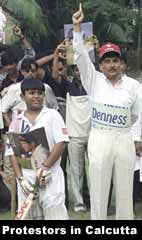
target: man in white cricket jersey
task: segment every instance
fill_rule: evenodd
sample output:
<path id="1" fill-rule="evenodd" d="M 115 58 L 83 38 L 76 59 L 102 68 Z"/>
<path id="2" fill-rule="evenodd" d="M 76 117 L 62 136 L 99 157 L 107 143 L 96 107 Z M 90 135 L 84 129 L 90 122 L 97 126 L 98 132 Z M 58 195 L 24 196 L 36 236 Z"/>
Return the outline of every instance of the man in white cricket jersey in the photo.
<path id="1" fill-rule="evenodd" d="M 93 64 L 92 64 L 84 47 L 82 35 L 80 29 L 80 25 L 84 18 L 83 14 L 82 5 L 80 4 L 79 10 L 73 15 L 74 35 L 73 43 L 75 55 L 75 60 L 80 71 L 81 76 L 81 80 L 86 91 L 89 96 L 92 107 L 92 126 L 88 144 L 89 164 L 90 191 L 91 201 L 91 219 L 106 219 L 108 199 L 111 177 L 114 172 L 116 188 L 116 219 L 133 219 L 133 205 L 132 201 L 133 179 L 135 160 L 135 149 L 130 130 L 132 124 L 137 120 L 138 114 L 137 82 L 133 79 L 128 81 L 126 78 L 121 76 L 121 54 L 119 46 L 111 43 L 106 44 L 101 47 L 99 52 L 100 64 L 100 68 L 101 72 L 97 72 Z"/>
<path id="2" fill-rule="evenodd" d="M 35 182 L 37 176 L 39 181 L 38 196 L 34 201 L 34 203 L 29 211 L 27 219 L 36 219 L 57 220 L 68 219 L 67 211 L 65 205 L 64 178 L 62 170 L 60 166 L 60 158 L 65 147 L 65 143 L 69 141 L 68 136 L 64 122 L 62 118 L 59 113 L 55 110 L 47 108 L 43 106 L 45 87 L 41 80 L 33 79 L 24 79 L 21 84 L 22 97 L 26 103 L 27 109 L 17 116 L 17 118 L 10 123 L 9 131 L 16 132 L 28 132 L 41 127 L 44 127 L 49 147 L 50 153 L 45 157 L 43 157 L 42 162 L 38 170 L 20 168 L 15 155 L 14 154 L 10 145 L 8 144 L 6 151 L 6 155 L 10 156 L 13 167 L 17 178 L 18 184 L 18 209 L 20 209 L 25 200 L 27 195 L 34 191 L 33 186 Z M 39 160 L 42 160 L 37 157 L 37 164 Z"/>

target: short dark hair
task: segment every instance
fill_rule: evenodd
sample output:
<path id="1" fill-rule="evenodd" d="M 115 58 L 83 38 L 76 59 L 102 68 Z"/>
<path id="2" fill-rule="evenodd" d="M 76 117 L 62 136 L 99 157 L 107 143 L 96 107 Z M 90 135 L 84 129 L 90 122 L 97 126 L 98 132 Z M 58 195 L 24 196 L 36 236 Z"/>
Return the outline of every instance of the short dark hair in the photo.
<path id="1" fill-rule="evenodd" d="M 19 52 L 19 50 L 13 47 L 8 47 L 4 53 L 1 57 L 1 62 L 3 66 L 11 65 L 13 64 L 17 64 L 20 59 L 20 56 L 18 56 Z"/>
<path id="2" fill-rule="evenodd" d="M 34 64 L 36 67 L 37 70 L 38 66 L 38 65 L 34 58 L 24 58 L 21 64 L 21 70 L 23 70 L 27 72 L 31 69 L 31 64 Z"/>
<path id="3" fill-rule="evenodd" d="M 44 92 L 45 92 L 45 88 L 44 84 L 41 80 L 32 78 L 27 78 L 23 79 L 23 80 L 21 84 L 21 91 L 24 96 L 26 90 L 40 90 Z"/>

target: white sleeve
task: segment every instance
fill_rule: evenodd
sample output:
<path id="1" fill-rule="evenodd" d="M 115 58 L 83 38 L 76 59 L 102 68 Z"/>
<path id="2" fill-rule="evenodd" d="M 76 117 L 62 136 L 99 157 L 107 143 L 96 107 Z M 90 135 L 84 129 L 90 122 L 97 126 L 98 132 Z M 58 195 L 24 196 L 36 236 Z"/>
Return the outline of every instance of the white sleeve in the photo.
<path id="1" fill-rule="evenodd" d="M 80 72 L 81 78 L 82 83 L 85 89 L 88 94 L 89 96 L 93 87 L 94 88 L 97 77 L 98 74 L 102 74 L 100 72 L 96 71 L 95 67 L 92 63 L 89 56 L 87 51 L 85 47 L 84 46 L 82 32 L 74 32 L 73 35 L 73 46 L 74 56 L 74 60 L 78 67 Z"/>
<path id="2" fill-rule="evenodd" d="M 55 110 L 53 115 L 52 122 L 52 131 L 55 143 L 64 142 L 69 142 L 69 139 L 67 129 L 65 125 L 64 121 L 60 114 Z"/>
<path id="3" fill-rule="evenodd" d="M 3 113 L 7 113 L 14 105 L 16 100 L 15 98 L 16 96 L 15 92 L 13 88 L 9 88 L 7 93 L 2 97 L 2 111 Z"/>
<path id="4" fill-rule="evenodd" d="M 136 87 L 136 92 L 137 92 L 134 103 L 132 107 L 132 118 L 133 124 L 131 130 L 134 142 L 135 141 L 141 141 L 142 127 L 142 100 L 141 93 L 142 89 L 140 84 L 138 83 Z M 137 116 L 137 120 L 135 120 L 136 118 Z"/>
<path id="5" fill-rule="evenodd" d="M 132 136 L 134 141 L 141 141 L 141 137 L 142 123 L 142 116 L 140 113 L 138 119 L 134 124 L 133 123 L 131 130 Z"/>
<path id="6" fill-rule="evenodd" d="M 137 121 L 140 113 L 139 112 L 139 107 L 138 98 L 136 97 L 132 106 L 131 111 L 131 117 L 132 125 Z"/>
<path id="7" fill-rule="evenodd" d="M 36 54 L 36 53 L 33 47 L 29 47 L 31 48 L 25 48 L 24 51 L 24 58 L 35 58 Z"/>
<path id="8" fill-rule="evenodd" d="M 45 92 L 45 105 L 49 108 L 55 109 L 58 110 L 59 109 L 56 97 L 53 92 L 51 88 L 48 84 L 45 84 L 46 91 Z"/>

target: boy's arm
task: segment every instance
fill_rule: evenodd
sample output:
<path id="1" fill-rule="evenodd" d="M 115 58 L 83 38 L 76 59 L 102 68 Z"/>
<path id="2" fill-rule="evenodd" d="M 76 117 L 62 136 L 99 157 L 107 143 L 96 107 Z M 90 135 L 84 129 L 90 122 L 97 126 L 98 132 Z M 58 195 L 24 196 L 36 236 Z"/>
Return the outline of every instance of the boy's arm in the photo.
<path id="1" fill-rule="evenodd" d="M 44 164 L 48 166 L 50 168 L 61 156 L 67 143 L 69 142 L 69 139 L 66 126 L 65 125 L 64 121 L 60 114 L 56 111 L 54 109 L 53 115 L 51 127 L 52 131 L 52 137 L 54 138 L 55 144 L 51 150 L 50 151 L 50 155 L 46 158 L 48 159 L 44 159 Z"/>
<path id="2" fill-rule="evenodd" d="M 50 154 L 46 160 L 45 158 L 43 165 L 49 168 L 53 165 L 54 165 L 54 164 L 59 158 L 62 154 L 65 148 L 66 144 L 63 142 L 58 142 L 60 143 L 56 143 L 53 148 L 51 152 L 50 153 Z"/>

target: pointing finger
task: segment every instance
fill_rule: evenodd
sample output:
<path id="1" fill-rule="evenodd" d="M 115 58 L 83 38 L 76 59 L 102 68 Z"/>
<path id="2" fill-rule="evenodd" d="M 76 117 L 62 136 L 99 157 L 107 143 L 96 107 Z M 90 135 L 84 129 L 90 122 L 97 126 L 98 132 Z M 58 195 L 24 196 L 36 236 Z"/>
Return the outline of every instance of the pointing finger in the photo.
<path id="1" fill-rule="evenodd" d="M 83 11 L 82 6 L 82 1 L 80 1 L 79 7 L 79 11 L 82 12 Z"/>

